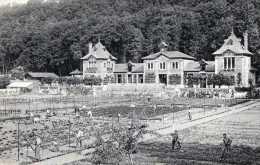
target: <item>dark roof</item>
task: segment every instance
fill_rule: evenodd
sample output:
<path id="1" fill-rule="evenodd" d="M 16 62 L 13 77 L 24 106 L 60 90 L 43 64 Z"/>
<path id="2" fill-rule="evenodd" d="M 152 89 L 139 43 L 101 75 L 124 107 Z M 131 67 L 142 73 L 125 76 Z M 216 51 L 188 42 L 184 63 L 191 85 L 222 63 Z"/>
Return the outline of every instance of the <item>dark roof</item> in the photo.
<path id="1" fill-rule="evenodd" d="M 55 73 L 43 72 L 29 72 L 26 74 L 33 78 L 58 78 L 58 77 Z"/>
<path id="2" fill-rule="evenodd" d="M 251 65 L 250 71 L 257 71 L 258 69 L 252 66 Z"/>
<path id="3" fill-rule="evenodd" d="M 196 61 L 191 61 L 187 63 L 184 66 L 184 71 L 187 72 L 199 72 L 201 69 L 200 63 Z M 205 70 L 207 72 L 214 72 L 215 70 L 215 62 L 213 61 L 205 61 L 207 64 Z"/>
<path id="4" fill-rule="evenodd" d="M 122 64 L 115 64 L 115 68 L 114 73 L 127 73 L 128 71 L 128 63 L 124 63 Z M 144 64 L 142 63 L 132 63 L 131 61 L 132 66 L 132 70 L 131 73 L 144 73 Z"/>
<path id="5" fill-rule="evenodd" d="M 86 60 L 90 58 L 89 57 L 93 56 L 94 57 L 97 59 L 109 59 L 116 60 L 118 59 L 110 54 L 110 53 L 103 44 L 99 41 L 98 43 L 94 45 L 87 55 L 81 58 L 82 60 Z"/>
<path id="6" fill-rule="evenodd" d="M 147 56 L 142 58 L 144 60 L 152 60 L 157 58 L 162 55 L 170 59 L 184 59 L 195 60 L 195 58 L 191 56 L 178 51 L 163 51 L 153 54 Z"/>

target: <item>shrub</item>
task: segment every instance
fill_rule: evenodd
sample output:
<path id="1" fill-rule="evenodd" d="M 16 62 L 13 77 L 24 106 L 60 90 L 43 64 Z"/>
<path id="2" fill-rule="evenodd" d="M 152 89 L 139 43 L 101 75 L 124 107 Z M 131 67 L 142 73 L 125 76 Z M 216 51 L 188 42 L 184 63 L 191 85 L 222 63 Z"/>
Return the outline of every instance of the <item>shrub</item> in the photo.
<path id="1" fill-rule="evenodd" d="M 88 76 L 83 79 L 83 83 L 86 85 L 92 85 L 90 86 L 95 85 L 101 85 L 102 81 L 103 80 L 99 77 L 92 75 L 90 76 Z"/>
<path id="2" fill-rule="evenodd" d="M 235 87 L 235 91 L 238 92 L 249 92 L 250 91 L 250 87 Z"/>
<path id="3" fill-rule="evenodd" d="M 4 77 L 0 77 L 0 90 L 2 88 L 6 88 L 6 86 L 10 84 L 10 79 L 6 76 L 2 76 Z"/>

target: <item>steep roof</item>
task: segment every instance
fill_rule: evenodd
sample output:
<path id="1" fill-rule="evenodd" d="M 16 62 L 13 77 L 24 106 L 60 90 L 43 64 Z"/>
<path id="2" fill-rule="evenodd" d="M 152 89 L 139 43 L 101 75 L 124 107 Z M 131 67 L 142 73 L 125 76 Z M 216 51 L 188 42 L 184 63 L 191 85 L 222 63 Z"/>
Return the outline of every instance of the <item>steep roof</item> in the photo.
<path id="1" fill-rule="evenodd" d="M 187 72 L 197 72 L 201 71 L 201 67 L 199 62 L 195 61 L 191 61 L 187 63 L 184 66 L 184 71 Z M 205 70 L 207 72 L 214 72 L 215 70 L 215 62 L 213 61 L 205 61 L 207 64 Z"/>
<path id="2" fill-rule="evenodd" d="M 160 52 L 152 54 L 142 58 L 144 60 L 152 60 L 157 58 L 162 55 L 170 59 L 184 59 L 195 60 L 195 58 L 191 56 L 178 51 L 160 51 Z"/>
<path id="3" fill-rule="evenodd" d="M 115 64 L 115 68 L 114 73 L 127 73 L 128 71 L 128 63 L 124 63 L 122 64 Z M 144 73 L 144 64 L 142 63 L 132 63 L 131 61 L 132 66 L 132 70 L 131 73 Z"/>
<path id="4" fill-rule="evenodd" d="M 29 72 L 26 74 L 34 78 L 58 78 L 58 77 L 55 73 L 43 72 Z"/>
<path id="5" fill-rule="evenodd" d="M 214 52 L 213 55 L 220 55 L 224 53 L 225 51 L 229 50 L 237 54 L 241 54 L 254 55 L 246 49 L 245 48 L 241 43 L 241 39 L 239 38 L 235 35 L 233 29 L 232 32 L 230 36 L 225 40 L 224 39 L 224 43 L 221 47 L 221 48 Z"/>
<path id="6" fill-rule="evenodd" d="M 80 59 L 85 60 L 90 59 L 88 58 L 92 56 L 95 57 L 97 59 L 108 59 L 117 60 L 117 58 L 111 55 L 111 54 L 101 42 L 100 41 L 91 48 L 89 49 L 92 49 L 88 51 L 90 52 L 85 56 Z"/>

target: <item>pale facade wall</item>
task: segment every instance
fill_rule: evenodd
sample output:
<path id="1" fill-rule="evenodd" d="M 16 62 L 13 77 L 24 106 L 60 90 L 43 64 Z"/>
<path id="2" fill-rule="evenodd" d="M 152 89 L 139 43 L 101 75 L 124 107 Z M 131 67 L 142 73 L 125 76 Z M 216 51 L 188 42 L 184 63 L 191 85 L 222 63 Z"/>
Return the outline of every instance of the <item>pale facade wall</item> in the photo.
<path id="1" fill-rule="evenodd" d="M 89 76 L 92 75 L 96 76 L 100 76 L 102 79 L 108 75 L 111 76 L 113 76 L 114 69 L 115 65 L 115 61 L 113 60 L 107 59 L 109 60 L 102 60 L 96 59 L 93 57 L 91 57 L 87 60 L 83 60 L 83 77 Z M 95 67 L 89 67 L 89 61 L 91 61 L 91 60 L 95 61 Z M 107 69 L 110 68 L 112 69 Z"/>
<path id="2" fill-rule="evenodd" d="M 249 82 L 250 77 L 251 59 L 251 57 L 240 55 L 226 56 L 228 55 L 224 55 L 220 56 L 215 56 L 215 74 L 221 73 L 225 74 L 226 73 L 235 77 L 235 82 L 237 86 L 237 77 L 238 73 L 241 73 L 241 86 L 248 87 L 249 85 L 248 80 Z M 235 59 L 235 63 L 234 70 L 232 71 L 225 71 L 224 68 L 224 58 L 227 57 L 234 57 Z"/>
<path id="3" fill-rule="evenodd" d="M 159 83 L 159 75 L 162 74 L 166 74 L 167 76 L 167 84 L 169 84 L 169 76 L 173 74 L 180 75 L 181 77 L 181 85 L 185 84 L 184 83 L 184 67 L 186 64 L 187 63 L 191 61 L 192 60 L 176 59 L 170 59 L 164 56 L 161 56 L 153 60 L 145 60 L 144 63 L 144 75 L 148 73 L 154 73 L 156 77 L 156 83 Z M 166 66 L 166 68 L 164 69 L 160 69 L 160 63 L 162 63 L 165 62 Z M 153 69 L 148 69 L 148 63 L 153 63 Z M 178 69 L 174 68 L 173 67 L 173 63 L 177 63 L 176 62 L 178 63 Z"/>

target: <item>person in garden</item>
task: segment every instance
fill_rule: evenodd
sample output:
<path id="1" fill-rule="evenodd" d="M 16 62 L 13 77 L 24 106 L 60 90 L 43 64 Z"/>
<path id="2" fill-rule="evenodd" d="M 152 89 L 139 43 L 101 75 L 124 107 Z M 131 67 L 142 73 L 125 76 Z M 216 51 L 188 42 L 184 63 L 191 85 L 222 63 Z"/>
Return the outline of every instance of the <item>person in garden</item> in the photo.
<path id="1" fill-rule="evenodd" d="M 121 114 L 119 113 L 118 113 L 117 117 L 118 119 L 118 123 L 120 120 Z"/>
<path id="2" fill-rule="evenodd" d="M 190 110 L 188 110 L 188 118 L 191 122 L 192 119 L 192 116 Z"/>
<path id="3" fill-rule="evenodd" d="M 228 153 L 230 153 L 231 149 L 232 140 L 228 137 L 226 133 L 224 133 L 223 136 L 223 147 L 221 156 L 221 160 L 225 159 L 226 158 Z"/>
<path id="4" fill-rule="evenodd" d="M 76 138 L 77 142 L 76 140 L 77 146 L 79 145 L 81 148 L 82 146 L 82 141 L 83 133 L 80 129 L 76 135 Z"/>
<path id="5" fill-rule="evenodd" d="M 176 130 L 175 129 L 174 133 L 171 134 L 172 138 L 172 150 L 176 150 L 174 149 L 180 150 L 181 148 L 180 140 L 178 135 L 178 131 Z"/>

